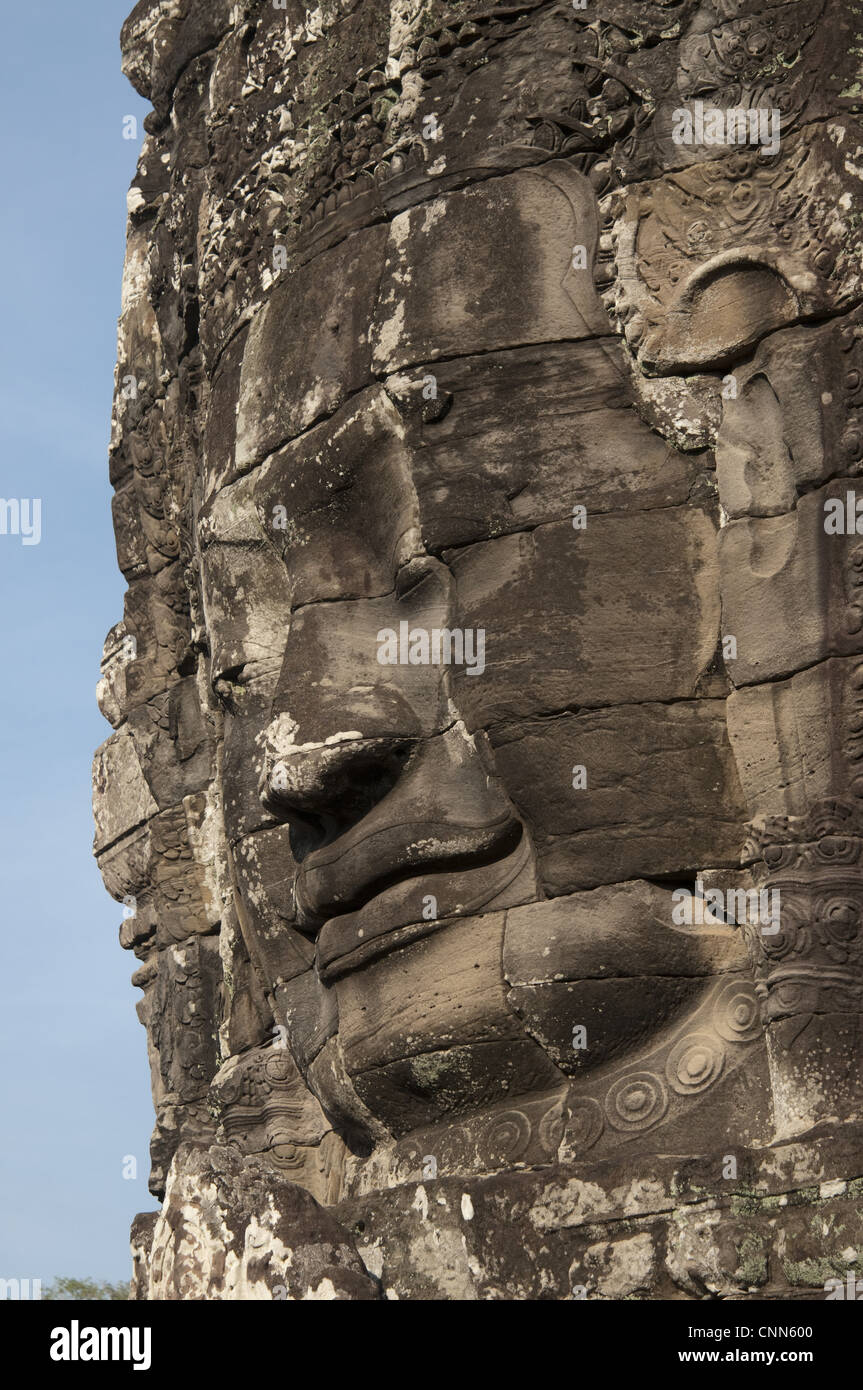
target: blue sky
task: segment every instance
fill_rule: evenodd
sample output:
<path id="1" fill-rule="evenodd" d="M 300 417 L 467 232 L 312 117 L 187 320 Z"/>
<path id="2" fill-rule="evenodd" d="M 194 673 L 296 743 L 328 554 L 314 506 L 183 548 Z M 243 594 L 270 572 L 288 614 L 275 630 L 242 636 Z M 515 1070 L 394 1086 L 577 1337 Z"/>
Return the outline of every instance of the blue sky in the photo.
<path id="1" fill-rule="evenodd" d="M 91 853 L 90 767 L 93 750 L 110 732 L 94 701 L 102 643 L 110 626 L 121 617 L 124 583 L 118 571 L 111 527 L 107 451 L 125 230 L 125 199 L 141 144 L 123 139 L 123 117 L 148 111 L 120 72 L 119 29 L 134 0 L 43 0 L 37 5 L 1 0 L 4 42 L 0 47 L 4 203 L 0 222 L 3 316 L 0 496 L 43 500 L 42 543 L 26 547 L 18 536 L 0 535 L 0 635 L 5 667 L 0 685 L 0 912 L 3 926 L 0 1013 L 3 1137 L 0 1147 L 0 1278 L 50 1278 L 61 1275 L 117 1280 L 129 1277 L 128 1228 L 133 1214 L 156 1206 L 147 1191 L 148 1142 L 152 1119 L 144 1032 L 135 1015 L 134 958 L 118 948 L 121 909 L 105 893 Z M 138 1157 L 138 1181 L 122 1179 L 125 1155 Z"/>

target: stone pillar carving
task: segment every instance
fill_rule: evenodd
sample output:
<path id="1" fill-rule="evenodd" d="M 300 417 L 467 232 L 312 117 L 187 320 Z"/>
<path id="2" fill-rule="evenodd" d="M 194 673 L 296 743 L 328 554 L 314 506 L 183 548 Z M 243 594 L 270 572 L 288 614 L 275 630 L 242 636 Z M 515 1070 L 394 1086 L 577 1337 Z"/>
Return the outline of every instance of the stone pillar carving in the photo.
<path id="1" fill-rule="evenodd" d="M 805 817 L 771 818 L 758 827 L 753 840 L 762 865 L 760 879 L 768 891 L 782 894 L 778 930 L 755 923 L 745 928 L 765 1021 L 777 1136 L 786 1139 L 826 1121 L 858 1120 L 863 1109 L 863 1037 L 863 817 L 849 802 L 823 800 Z"/>

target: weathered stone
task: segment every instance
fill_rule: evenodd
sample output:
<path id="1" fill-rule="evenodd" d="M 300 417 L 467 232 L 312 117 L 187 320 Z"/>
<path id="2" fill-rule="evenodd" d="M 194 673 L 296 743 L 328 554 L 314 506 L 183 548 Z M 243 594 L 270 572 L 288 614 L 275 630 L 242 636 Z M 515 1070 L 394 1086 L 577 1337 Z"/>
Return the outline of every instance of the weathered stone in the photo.
<path id="1" fill-rule="evenodd" d="M 386 237 L 385 228 L 374 228 L 350 238 L 311 264 L 281 278 L 262 311 L 253 321 L 243 356 L 238 398 L 236 468 L 243 471 L 256 464 L 370 382 L 371 368 L 368 328 L 378 296 Z M 270 364 L 279 360 L 282 371 L 273 375 Z"/>
<path id="2" fill-rule="evenodd" d="M 533 834 L 541 882 L 551 895 L 642 876 L 692 878 L 702 864 L 737 866 L 745 840 L 745 809 L 726 732 L 723 701 L 703 700 L 663 704 L 647 703 L 501 724 L 490 733 L 497 773 Z"/>
<path id="3" fill-rule="evenodd" d="M 459 701 L 474 728 L 507 718 L 619 703 L 622 689 L 633 702 L 689 699 L 707 683 L 719 636 L 719 608 L 714 526 L 700 509 L 676 508 L 593 517 L 582 534 L 566 521 L 469 547 L 449 558 L 457 589 L 460 626 L 485 629 L 487 675 L 480 680 L 457 669 L 454 681 Z M 609 562 L 614 556 L 620 572 L 619 582 L 609 585 Z M 681 628 L 689 634 L 685 645 L 679 642 Z"/>
<path id="4" fill-rule="evenodd" d="M 283 1178 L 274 1180 L 272 1169 L 250 1157 L 240 1161 L 229 1149 L 215 1148 L 211 1157 L 204 1151 L 186 1146 L 178 1152 L 169 1180 L 163 1209 L 153 1229 L 150 1256 L 149 1298 L 187 1301 L 234 1298 L 271 1301 L 315 1301 L 374 1300 L 381 1297 L 376 1281 L 367 1273 L 346 1230 L 303 1187 Z"/>
<path id="5" fill-rule="evenodd" d="M 461 356 L 479 350 L 580 338 L 605 333 L 607 325 L 590 273 L 598 232 L 596 203 L 590 183 L 567 165 L 546 164 L 542 170 L 519 172 L 434 201 L 396 217 L 392 224 L 380 301 L 372 333 L 375 369 L 389 371 L 439 357 Z M 480 284 L 470 272 L 471 258 L 477 246 L 494 248 L 486 260 L 488 274 Z M 585 266 L 574 268 L 573 247 L 585 247 Z M 508 227 L 510 236 L 501 238 L 501 225 Z"/>
<path id="6" fill-rule="evenodd" d="M 730 522 L 721 534 L 720 559 L 723 578 L 723 633 L 736 641 L 736 656 L 726 664 L 736 686 L 782 678 L 829 656 L 846 655 L 863 650 L 863 614 L 861 574 L 863 567 L 863 544 L 855 534 L 828 534 L 825 530 L 825 502 L 834 497 L 844 502 L 854 483 L 836 482 L 801 497 L 795 509 L 778 516 L 746 518 Z"/>
<path id="7" fill-rule="evenodd" d="M 123 69 L 153 105 L 132 191 L 110 452 L 118 562 L 130 588 L 102 656 L 99 704 L 114 729 L 95 765 L 96 852 L 108 891 L 125 904 L 120 943 L 136 953 L 156 1112 L 150 1185 L 163 1206 L 133 1228 L 134 1296 L 143 1299 L 790 1299 L 817 1297 L 859 1264 L 863 866 L 862 552 L 855 491 L 863 473 L 860 13 L 840 0 L 591 0 L 590 6 L 339 0 L 322 8 L 220 0 L 140 0 L 123 31 Z"/>
<path id="8" fill-rule="evenodd" d="M 573 516 L 573 507 L 582 505 L 590 516 L 638 507 L 669 507 L 686 502 L 697 473 L 697 461 L 682 456 L 648 428 L 634 409 L 625 362 L 614 339 L 601 338 L 428 363 L 387 381 L 387 390 L 400 402 L 411 425 L 412 466 L 425 545 L 435 551 Z"/>

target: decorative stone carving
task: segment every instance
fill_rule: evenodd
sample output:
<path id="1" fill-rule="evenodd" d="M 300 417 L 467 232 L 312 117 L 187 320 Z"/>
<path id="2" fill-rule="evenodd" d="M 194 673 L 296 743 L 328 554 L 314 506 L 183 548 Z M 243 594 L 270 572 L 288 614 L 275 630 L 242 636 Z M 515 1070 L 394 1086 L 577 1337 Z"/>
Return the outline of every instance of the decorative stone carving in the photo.
<path id="1" fill-rule="evenodd" d="M 765 1019 L 777 1125 L 782 1135 L 801 1133 L 824 1119 L 857 1117 L 863 1098 L 861 1075 L 861 1014 L 863 1003 L 863 829 L 859 809 L 846 801 L 822 800 L 804 816 L 767 818 L 757 829 L 755 839 L 769 889 L 783 894 L 780 932 L 769 936 L 746 928 Z"/>
<path id="2" fill-rule="evenodd" d="M 113 729 L 95 765 L 96 851 L 108 890 L 127 905 L 121 940 L 139 958 L 157 1114 L 151 1185 L 163 1209 L 134 1227 L 138 1298 L 448 1298 L 806 1296 L 812 1249 L 800 1206 L 847 1218 L 860 1147 L 861 541 L 823 524 L 859 479 L 863 445 L 859 16 L 838 1 L 590 0 L 587 5 L 299 4 L 140 0 L 123 31 L 124 71 L 154 106 L 132 191 L 111 452 L 119 564 L 129 584 L 124 614 L 106 642 L 98 700 Z M 834 1235 L 818 1257 L 839 1264 L 851 1237 Z"/>

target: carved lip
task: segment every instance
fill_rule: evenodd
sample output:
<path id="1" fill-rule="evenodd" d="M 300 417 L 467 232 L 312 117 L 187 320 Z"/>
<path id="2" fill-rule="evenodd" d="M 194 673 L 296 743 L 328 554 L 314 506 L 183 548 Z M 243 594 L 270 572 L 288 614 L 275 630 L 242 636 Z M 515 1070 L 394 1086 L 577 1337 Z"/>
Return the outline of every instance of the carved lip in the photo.
<path id="1" fill-rule="evenodd" d="M 507 809 L 472 824 L 433 820 L 411 820 L 369 828 L 362 822 L 333 843 L 310 854 L 301 865 L 296 887 L 299 926 L 305 931 L 314 931 L 332 918 L 356 911 L 390 886 L 426 873 L 461 870 L 496 861 L 509 852 L 521 837 L 522 827 Z"/>
<path id="2" fill-rule="evenodd" d="M 348 910 L 330 915 L 319 932 L 317 948 L 318 970 L 324 980 L 336 978 L 409 941 L 433 933 L 455 918 L 472 915 L 499 905 L 513 905 L 508 896 L 505 903 L 498 902 L 531 861 L 530 847 L 520 824 L 508 818 L 501 834 L 489 845 L 478 846 L 472 854 L 445 857 L 409 867 L 403 872 L 369 882 L 363 902 L 351 904 Z"/>

